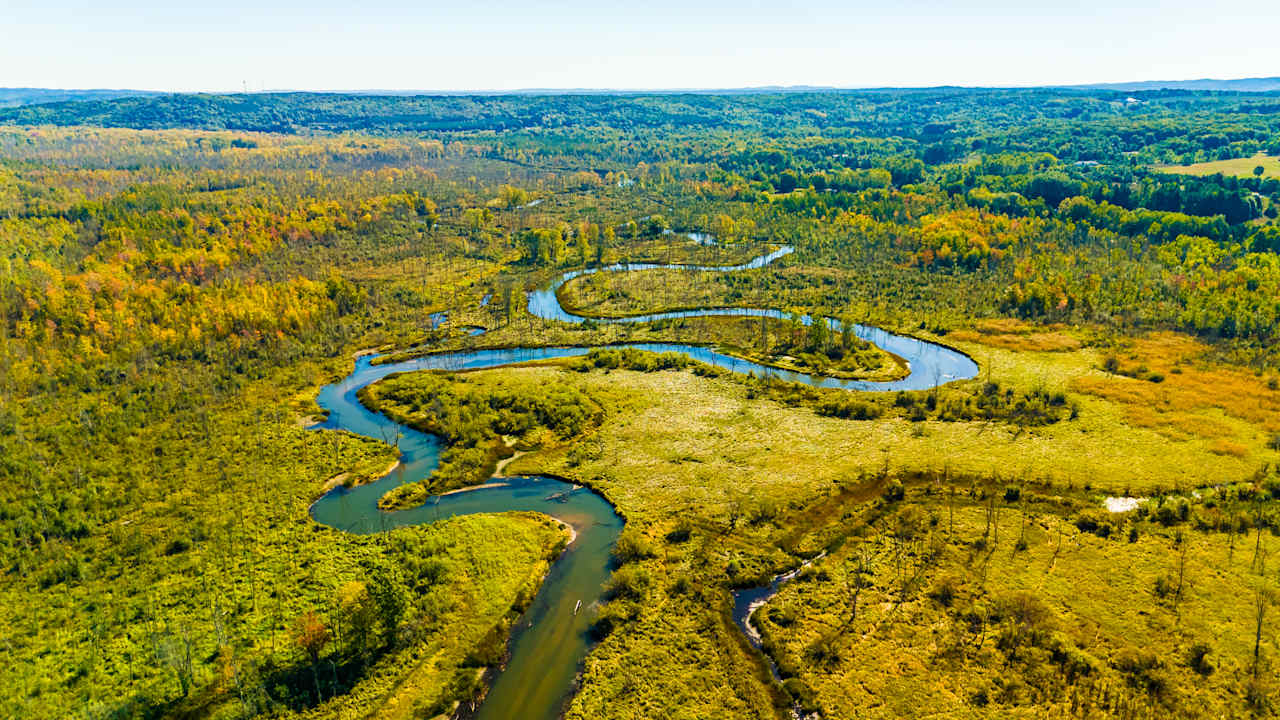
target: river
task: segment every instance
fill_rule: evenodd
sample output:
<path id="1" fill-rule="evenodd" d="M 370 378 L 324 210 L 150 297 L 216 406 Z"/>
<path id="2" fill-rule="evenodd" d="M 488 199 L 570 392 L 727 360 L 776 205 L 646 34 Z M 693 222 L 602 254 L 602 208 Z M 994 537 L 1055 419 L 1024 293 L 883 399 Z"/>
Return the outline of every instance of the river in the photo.
<path id="1" fill-rule="evenodd" d="M 624 522 L 606 500 L 592 491 L 547 477 L 495 477 L 483 488 L 437 496 L 417 508 L 389 512 L 378 509 L 377 498 L 399 485 L 421 481 L 437 467 L 442 446 L 439 438 L 399 424 L 363 406 L 355 395 L 360 389 L 391 374 L 411 371 L 495 368 L 537 360 L 583 355 L 593 347 L 538 347 L 438 353 L 398 363 L 374 364 L 375 355 L 358 357 L 351 375 L 320 390 L 316 402 L 329 413 L 326 420 L 315 428 L 342 430 L 398 445 L 402 462 L 389 474 L 361 487 L 336 487 L 314 503 L 310 511 L 315 521 L 346 532 L 373 533 L 458 515 L 510 511 L 539 511 L 571 525 L 577 536 L 555 564 L 513 632 L 510 660 L 496 676 L 475 715 L 478 720 L 553 720 L 561 715 L 574 686 L 574 679 L 590 647 L 591 610 L 598 605 L 612 569 L 610 555 Z M 904 378 L 887 382 L 844 380 L 775 369 L 696 345 L 663 342 L 600 346 L 683 353 L 699 361 L 740 373 L 750 372 L 819 386 L 862 391 L 918 390 L 977 375 L 978 367 L 967 355 L 941 345 L 858 324 L 855 334 L 908 361 L 910 373 Z M 639 322 L 710 315 L 788 317 L 782 312 L 768 309 L 714 308 L 668 312 L 613 319 L 589 318 L 568 313 L 556 299 L 556 289 L 576 276 L 598 272 L 621 272 L 676 267 L 692 271 L 727 272 L 763 267 L 792 252 L 786 246 L 736 266 L 673 266 L 644 263 L 627 263 L 567 272 L 529 295 L 528 311 L 541 318 L 566 322 Z M 751 594 L 756 603 L 777 590 L 777 582 Z M 749 630 L 749 613 L 737 612 L 734 618 L 745 631 Z M 446 319 L 438 313 L 432 317 L 433 328 Z"/>

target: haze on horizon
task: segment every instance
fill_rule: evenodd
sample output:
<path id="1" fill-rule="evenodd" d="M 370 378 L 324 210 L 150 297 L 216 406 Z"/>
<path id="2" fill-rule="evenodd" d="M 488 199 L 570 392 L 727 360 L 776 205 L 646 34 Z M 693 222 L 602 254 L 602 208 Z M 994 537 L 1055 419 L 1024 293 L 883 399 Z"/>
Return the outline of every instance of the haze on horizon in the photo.
<path id="1" fill-rule="evenodd" d="M 372 0 L 363 6 L 330 0 L 271 2 L 235 0 L 195 7 L 151 0 L 92 3 L 81 0 L 10 0 L 0 12 L 0 87 L 119 88 L 172 91 L 238 91 L 244 89 L 348 90 L 683 89 L 806 85 L 844 87 L 966 85 L 1021 86 L 1280 75 L 1280 6 L 1266 0 L 1246 0 L 1211 12 L 1192 0 L 1139 0 L 1119 6 L 1106 0 L 1085 0 L 1046 9 L 1007 0 L 905 0 L 895 4 L 820 0 L 808 2 L 594 2 L 571 0 L 533 5 L 504 1 L 471 4 Z"/>

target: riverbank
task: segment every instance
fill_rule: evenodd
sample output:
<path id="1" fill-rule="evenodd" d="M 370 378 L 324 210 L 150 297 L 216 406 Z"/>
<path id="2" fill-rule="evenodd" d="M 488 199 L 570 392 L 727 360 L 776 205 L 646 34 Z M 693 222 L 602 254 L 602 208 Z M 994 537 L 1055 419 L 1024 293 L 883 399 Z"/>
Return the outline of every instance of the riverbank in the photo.
<path id="1" fill-rule="evenodd" d="M 550 478 L 510 478 L 431 497 L 429 502 L 391 513 L 378 509 L 379 498 L 396 485 L 421 483 L 439 464 L 439 441 L 363 407 L 359 390 L 393 373 L 387 368 L 375 368 L 364 359 L 340 385 L 345 391 L 322 391 L 318 400 L 330 410 L 330 421 L 339 429 L 362 433 L 371 438 L 401 437 L 404 471 L 357 488 L 337 488 L 311 506 L 316 521 L 355 532 L 379 532 L 391 527 L 429 523 L 460 514 L 533 510 L 547 515 L 566 539 L 539 590 L 530 594 L 526 612 L 484 642 L 489 647 L 497 647 L 497 635 L 511 656 L 505 670 L 493 673 L 490 689 L 476 711 L 476 718 L 505 717 L 517 703 L 525 707 L 524 717 L 554 719 L 590 642 L 590 614 L 576 612 L 585 598 L 588 606 L 597 604 L 609 571 L 608 556 L 623 522 L 610 504 L 597 494 Z M 567 634 L 561 625 L 567 623 L 573 630 Z"/>

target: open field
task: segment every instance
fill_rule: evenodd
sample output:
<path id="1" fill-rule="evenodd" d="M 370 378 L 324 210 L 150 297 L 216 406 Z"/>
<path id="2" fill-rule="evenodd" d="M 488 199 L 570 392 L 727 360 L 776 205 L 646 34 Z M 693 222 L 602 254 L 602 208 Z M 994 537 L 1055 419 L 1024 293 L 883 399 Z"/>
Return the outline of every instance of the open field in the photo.
<path id="1" fill-rule="evenodd" d="M 585 690 L 575 701 L 570 717 L 594 717 L 606 707 L 622 707 L 629 693 L 645 688 L 645 712 L 768 716 L 766 696 L 752 709 L 741 704 L 743 684 L 752 685 L 750 656 L 733 647 L 716 609 L 725 592 L 697 588 L 752 583 L 795 562 L 778 549 L 783 538 L 817 534 L 802 547 L 859 531 L 857 505 L 846 508 L 843 520 L 808 513 L 848 488 L 880 478 L 931 478 L 930 482 L 957 481 L 960 494 L 1002 492 L 1009 485 L 1064 509 L 1029 523 L 1030 552 L 1005 557 L 1020 532 L 1013 508 L 1002 509 L 998 560 L 1010 569 L 988 571 L 980 596 L 1005 596 L 1031 586 L 1052 553 L 1054 534 L 1063 526 L 1062 579 L 1051 575 L 1067 628 L 1075 612 L 1108 631 L 1085 644 L 1104 663 L 1117 661 L 1130 646 L 1118 640 L 1153 633 L 1149 611 L 1128 613 L 1125 604 L 1109 605 L 1105 618 L 1073 598 L 1077 585 L 1091 576 L 1089 602 L 1102 603 L 1115 596 L 1116 582 L 1149 603 L 1147 584 L 1168 571 L 1170 534 L 1143 529 L 1136 547 L 1082 533 L 1071 525 L 1077 513 L 1101 508 L 1101 495 L 1193 490 L 1208 476 L 1219 482 L 1250 482 L 1261 464 L 1277 461 L 1246 420 L 1186 400 L 1179 411 L 1216 417 L 1232 431 L 1255 436 L 1247 453 L 1220 452 L 1215 442 L 1190 434 L 1166 435 L 1129 420 L 1130 401 L 1069 390 L 1086 378 L 1120 385 L 1147 381 L 1106 377 L 1092 367 L 1093 353 L 1024 354 L 991 350 L 991 379 L 1012 385 L 1045 383 L 1065 388 L 1080 406 L 1079 418 L 1024 432 L 990 423 L 837 420 L 814 416 L 812 409 L 749 399 L 750 386 L 732 378 L 695 378 L 684 372 L 594 371 L 580 377 L 585 386 L 637 399 L 616 403 L 598 433 L 578 447 L 524 455 L 511 464 L 514 472 L 550 472 L 587 483 L 605 494 L 649 542 L 648 556 L 633 561 L 641 587 L 627 621 L 590 656 Z M 974 690 L 963 689 L 964 667 L 949 681 L 918 672 L 934 660 L 923 656 L 891 669 L 877 666 L 875 686 L 821 669 L 800 673 L 833 717 L 854 716 L 895 696 L 900 704 L 883 706 L 887 717 L 899 714 L 941 683 L 960 698 L 944 713 L 966 713 L 979 689 L 986 693 L 993 714 L 1038 699 L 1040 713 L 1048 699 L 1014 687 L 1001 697 L 983 672 L 973 671 Z M 1221 584 L 1207 576 L 1228 536 L 1214 534 L 1193 540 L 1198 578 L 1183 609 L 1215 607 L 1223 598 L 1247 606 L 1249 543 L 1237 539 L 1232 584 Z M 1235 639 L 1214 649 L 1232 658 L 1218 679 L 1241 693 L 1245 620 L 1233 613 Z M 1219 632 L 1216 625 L 1186 629 L 1160 650 L 1170 657 Z M 862 642 L 845 636 L 845 656 L 863 668 L 864 652 L 894 654 L 873 635 Z M 955 557 L 973 540 L 975 500 L 959 512 Z M 902 619 L 928 627 L 949 619 L 929 605 L 903 611 Z M 1136 586 L 1105 578 L 1117 562 L 1142 575 Z M 554 375 L 565 371 L 544 367 L 489 371 L 474 375 Z M 806 630 L 785 641 L 796 658 L 816 630 Z M 1215 690 L 1196 712 L 1213 713 L 1227 707 Z M 689 685 L 735 689 L 729 694 L 688 694 Z M 882 631 L 892 638 L 910 638 L 915 631 L 891 625 Z M 830 619 L 802 613 L 810 627 L 831 629 Z M 937 576 L 966 566 L 956 559 L 938 563 Z M 850 682 L 865 688 L 863 696 L 836 689 Z M 691 527 L 690 539 L 672 542 L 670 534 Z M 1175 668 L 1179 683 L 1192 684 L 1192 676 Z M 670 685 L 673 668 L 688 682 Z M 924 550 L 923 540 L 909 552 L 914 559 Z M 934 518 L 941 513 L 936 501 L 926 509 Z M 689 603 L 689 592 L 701 593 L 702 603 Z M 887 612 L 887 599 L 867 606 Z M 613 710 L 611 717 L 641 717 Z M 1263 556 L 1274 541 L 1264 537 Z M 892 562 L 881 557 L 879 573 Z M 822 592 L 844 592 L 839 584 Z"/>
<path id="2" fill-rule="evenodd" d="M 1280 158 L 1260 154 L 1253 157 L 1204 162 L 1185 165 L 1159 165 L 1154 168 L 1161 172 L 1186 175 L 1205 176 L 1220 174 L 1237 177 L 1255 177 L 1255 168 L 1263 167 L 1262 177 L 1280 179 Z"/>
<path id="3" fill-rule="evenodd" d="M 930 485 L 909 490 L 904 501 L 875 503 L 848 526 L 849 537 L 838 550 L 817 562 L 755 617 L 786 675 L 805 689 L 826 718 L 891 718 L 909 715 L 926 705 L 934 717 L 1242 717 L 1266 708 L 1259 699 L 1273 692 L 1279 637 L 1265 618 L 1258 637 L 1257 589 L 1271 569 L 1265 561 L 1279 546 L 1273 534 L 1227 533 L 1195 529 L 1195 523 L 1174 521 L 1171 527 L 1131 513 L 1112 518 L 1120 526 L 1109 539 L 1081 530 L 1079 521 L 1044 497 L 1011 500 L 1009 495 Z M 1254 642 L 1259 639 L 1262 656 L 1254 681 Z"/>

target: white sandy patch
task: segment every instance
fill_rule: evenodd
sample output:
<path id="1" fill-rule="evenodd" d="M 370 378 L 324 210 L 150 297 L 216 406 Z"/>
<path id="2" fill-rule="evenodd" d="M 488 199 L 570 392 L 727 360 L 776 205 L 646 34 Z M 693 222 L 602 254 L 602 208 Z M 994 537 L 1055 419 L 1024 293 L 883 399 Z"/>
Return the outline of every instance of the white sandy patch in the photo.
<path id="1" fill-rule="evenodd" d="M 1107 497 L 1104 501 L 1104 505 L 1107 510 L 1112 513 L 1116 513 L 1129 512 L 1137 509 L 1141 504 L 1146 502 L 1149 498 L 1125 497 Z"/>

